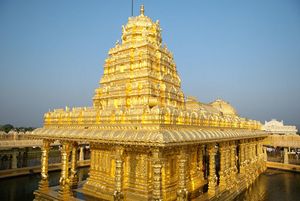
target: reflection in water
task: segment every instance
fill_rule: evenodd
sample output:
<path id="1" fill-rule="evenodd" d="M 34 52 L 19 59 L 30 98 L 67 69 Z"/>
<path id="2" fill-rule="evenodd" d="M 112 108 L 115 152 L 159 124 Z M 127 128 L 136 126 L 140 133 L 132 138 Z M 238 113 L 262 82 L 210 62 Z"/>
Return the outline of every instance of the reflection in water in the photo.
<path id="1" fill-rule="evenodd" d="M 32 201 L 34 198 L 33 192 L 38 188 L 38 183 L 41 179 L 40 174 L 34 174 L 32 175 L 22 176 L 4 179 L 0 179 L 0 200 L 3 201 L 16 201 L 20 200 L 25 201 Z M 49 185 L 51 186 L 55 186 L 59 184 L 60 171 L 56 171 L 54 172 L 50 172 L 49 175 Z M 85 180 L 87 177 L 89 168 L 81 168 L 79 169 L 79 173 L 78 175 L 80 180 Z"/>
<path id="2" fill-rule="evenodd" d="M 267 170 L 264 174 L 260 175 L 258 179 L 250 186 L 248 190 L 239 195 L 234 201 L 298 201 L 300 197 L 300 174 L 275 170 Z M 38 183 L 40 179 L 40 174 L 33 174 L 35 175 L 30 175 L 11 178 L 5 179 L 0 179 L 0 201 L 13 201 L 17 200 L 28 201 L 32 201 L 34 197 L 33 193 L 38 187 Z M 55 172 L 50 172 L 50 186 L 54 186 L 58 184 L 60 173 L 59 171 Z M 89 168 L 81 168 L 78 173 L 80 181 L 87 179 Z"/>
<path id="3" fill-rule="evenodd" d="M 248 190 L 239 195 L 235 200 L 236 201 L 300 201 L 300 174 L 298 173 L 287 172 L 275 170 L 268 169 L 264 174 L 260 175 L 258 179 L 250 186 Z"/>

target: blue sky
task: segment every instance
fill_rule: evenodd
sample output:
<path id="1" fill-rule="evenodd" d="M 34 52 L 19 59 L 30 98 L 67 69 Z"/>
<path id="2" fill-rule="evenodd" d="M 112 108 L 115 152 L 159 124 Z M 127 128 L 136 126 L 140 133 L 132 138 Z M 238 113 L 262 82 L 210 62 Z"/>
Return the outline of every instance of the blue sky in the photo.
<path id="1" fill-rule="evenodd" d="M 136 0 L 134 4 L 134 15 L 139 14 L 139 5 L 145 4 L 145 14 L 155 20 L 160 19 L 163 41 L 173 53 L 185 95 L 193 95 L 203 102 L 210 102 L 218 98 L 228 100 L 242 116 L 263 121 L 275 118 L 300 127 L 300 0 L 254 0 L 248 1 L 232 0 L 182 1 Z M 0 0 L 0 124 L 10 123 L 17 126 L 42 126 L 43 113 L 51 109 L 69 106 L 90 106 L 95 89 L 103 72 L 103 65 L 108 51 L 121 36 L 121 28 L 131 14 L 131 0 L 94 1 L 64 0 L 43 1 L 37 0 L 18 1 L 14 0 Z"/>

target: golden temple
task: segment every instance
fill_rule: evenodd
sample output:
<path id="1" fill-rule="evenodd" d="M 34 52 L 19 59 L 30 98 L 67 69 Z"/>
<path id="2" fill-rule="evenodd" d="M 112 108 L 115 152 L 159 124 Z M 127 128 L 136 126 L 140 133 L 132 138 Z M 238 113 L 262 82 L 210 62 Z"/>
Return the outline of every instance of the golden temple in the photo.
<path id="1" fill-rule="evenodd" d="M 90 144 L 91 154 L 91 161 L 88 179 L 79 191 L 84 194 L 100 200 L 172 200 L 213 199 L 222 195 L 232 195 L 251 184 L 265 169 L 264 153 L 262 141 L 267 135 L 261 129 L 261 124 L 257 121 L 239 117 L 234 108 L 227 101 L 217 100 L 208 104 L 198 102 L 196 98 L 186 97 L 181 89 L 181 83 L 172 54 L 162 42 L 161 30 L 159 21 L 154 22 L 144 14 L 144 9 L 142 5 L 140 15 L 128 18 L 128 23 L 122 27 L 122 40 L 109 50 L 104 66 L 104 73 L 100 81 L 100 86 L 95 91 L 92 107 L 56 109 L 44 114 L 44 127 L 34 130 L 30 135 L 33 139 L 43 139 L 42 156 L 42 178 L 38 189 L 35 193 L 35 200 L 67 200 L 74 199 L 73 190 L 77 188 L 78 182 L 76 171 L 77 151 L 79 143 L 86 142 Z M 58 140 L 62 145 L 61 153 L 62 165 L 59 190 L 57 194 L 50 189 L 48 182 L 48 157 L 50 144 Z"/>

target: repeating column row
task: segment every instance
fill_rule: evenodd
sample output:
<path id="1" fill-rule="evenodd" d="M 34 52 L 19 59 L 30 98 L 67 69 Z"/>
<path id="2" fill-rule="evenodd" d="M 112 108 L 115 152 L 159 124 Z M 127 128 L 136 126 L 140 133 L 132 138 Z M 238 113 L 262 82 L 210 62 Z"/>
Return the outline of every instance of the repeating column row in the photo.
<path id="1" fill-rule="evenodd" d="M 171 174 L 177 175 L 177 180 L 172 180 L 177 182 L 176 189 L 177 187 L 176 195 L 178 201 L 190 200 L 191 191 L 200 191 L 191 187 L 191 178 L 201 180 L 200 184 L 204 186 L 207 181 L 208 187 L 208 196 L 214 196 L 218 192 L 226 190 L 235 189 L 238 185 L 238 173 L 245 175 L 246 181 L 251 184 L 263 169 L 261 168 L 264 158 L 261 143 L 257 140 L 251 140 L 230 141 L 217 143 L 200 144 L 192 147 L 185 146 L 175 147 L 173 148 L 178 151 L 171 152 L 178 155 L 174 158 L 176 164 L 175 168 L 177 172 Z M 77 158 L 83 158 L 80 152 L 78 156 L 78 144 L 74 142 L 62 142 L 61 157 L 62 169 L 60 179 L 59 198 L 63 200 L 68 200 L 72 195 L 72 188 L 76 188 L 78 183 L 77 168 Z M 166 167 L 171 168 L 175 167 L 167 165 L 167 150 L 163 148 L 158 148 L 152 147 L 148 153 L 150 154 L 147 164 L 151 164 L 150 169 L 152 176 L 150 176 L 152 185 L 152 199 L 157 201 L 165 198 L 166 184 L 162 182 L 166 174 Z M 124 167 L 129 167 L 125 164 L 126 160 L 124 154 L 127 148 L 122 146 L 115 146 L 112 151 L 114 159 L 113 162 L 114 172 L 114 187 L 113 196 L 114 200 L 123 200 L 124 198 Z M 42 166 L 41 174 L 42 178 L 39 184 L 39 191 L 46 191 L 48 188 L 48 160 L 51 141 L 44 140 L 43 142 L 41 162 Z M 99 166 L 96 161 L 92 161 L 91 166 Z M 197 184 L 197 188 L 204 187 Z M 71 162 L 69 165 L 69 158 L 71 158 Z M 92 155 L 96 154 L 92 151 Z M 197 183 L 195 180 L 193 183 Z"/>

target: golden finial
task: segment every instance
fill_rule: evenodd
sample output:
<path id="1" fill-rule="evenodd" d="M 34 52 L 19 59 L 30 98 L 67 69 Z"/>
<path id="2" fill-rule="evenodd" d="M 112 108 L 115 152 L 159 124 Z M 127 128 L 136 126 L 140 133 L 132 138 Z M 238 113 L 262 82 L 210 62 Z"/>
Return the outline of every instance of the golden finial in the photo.
<path id="1" fill-rule="evenodd" d="M 144 15 L 144 5 L 141 5 L 140 10 L 140 15 Z"/>

